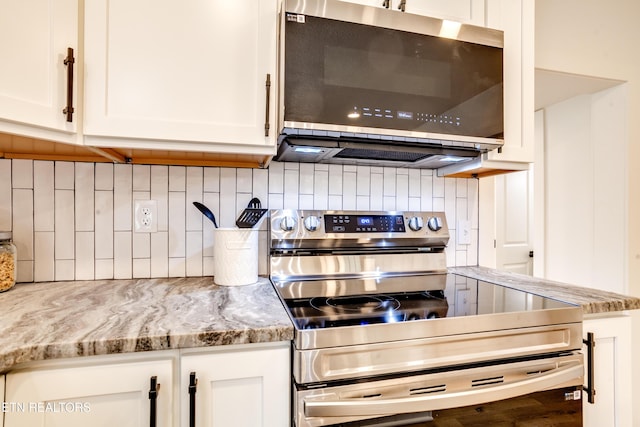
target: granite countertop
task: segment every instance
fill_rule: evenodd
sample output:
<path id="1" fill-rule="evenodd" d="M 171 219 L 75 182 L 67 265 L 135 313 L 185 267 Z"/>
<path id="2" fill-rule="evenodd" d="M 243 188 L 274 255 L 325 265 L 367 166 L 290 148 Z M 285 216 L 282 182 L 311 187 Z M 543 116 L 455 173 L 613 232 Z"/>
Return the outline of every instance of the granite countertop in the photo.
<path id="1" fill-rule="evenodd" d="M 474 267 L 452 267 L 447 270 L 452 273 L 525 291 L 582 306 L 584 314 L 593 314 L 629 310 L 640 309 L 640 298 L 584 287 L 577 286 L 559 282 L 547 280 L 525 275 L 496 270 L 484 267 L 472 266 Z"/>
<path id="2" fill-rule="evenodd" d="M 0 294 L 0 373 L 19 363 L 37 360 L 131 352 L 265 342 L 288 341 L 293 338 L 293 326 L 268 279 L 261 278 L 257 284 L 237 287 L 225 287 L 214 285 L 211 277 L 193 278 L 85 281 L 18 284 L 11 290 Z"/>

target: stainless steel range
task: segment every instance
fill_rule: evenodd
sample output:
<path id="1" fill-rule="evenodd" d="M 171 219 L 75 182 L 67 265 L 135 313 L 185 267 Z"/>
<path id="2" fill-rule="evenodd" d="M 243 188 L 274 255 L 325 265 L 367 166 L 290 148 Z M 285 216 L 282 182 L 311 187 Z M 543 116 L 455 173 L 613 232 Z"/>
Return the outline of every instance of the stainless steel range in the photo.
<path id="1" fill-rule="evenodd" d="M 464 410 L 477 426 L 487 414 L 508 413 L 514 418 L 513 400 L 525 397 L 543 402 L 535 410 L 528 407 L 525 417 L 569 416 L 570 425 L 581 425 L 581 397 L 583 370 L 581 308 L 526 292 L 447 273 L 445 248 L 450 240 L 447 221 L 443 212 L 390 212 L 274 210 L 270 218 L 270 277 L 295 326 L 293 346 L 293 424 L 299 427 L 339 425 L 349 426 L 440 425 L 451 418 L 465 426 Z M 500 404 L 509 400 L 510 411 L 502 411 Z"/>

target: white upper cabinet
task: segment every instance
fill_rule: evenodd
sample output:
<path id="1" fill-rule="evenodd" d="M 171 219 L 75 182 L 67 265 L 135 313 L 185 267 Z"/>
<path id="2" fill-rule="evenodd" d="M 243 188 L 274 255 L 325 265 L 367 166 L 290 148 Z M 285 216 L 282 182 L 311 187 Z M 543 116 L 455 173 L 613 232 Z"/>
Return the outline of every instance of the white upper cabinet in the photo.
<path id="1" fill-rule="evenodd" d="M 341 0 L 348 2 L 371 6 L 386 7 L 383 5 L 388 5 L 390 10 L 399 10 L 403 5 L 406 12 L 420 15 L 429 16 L 482 26 L 484 25 L 484 0 L 431 0 L 427 1 L 423 0 L 390 0 L 386 2 L 383 0 Z"/>
<path id="2" fill-rule="evenodd" d="M 67 142 L 75 142 L 79 109 L 76 104 L 77 98 L 77 79 L 73 80 L 72 95 L 75 112 L 70 123 L 63 112 L 67 104 L 67 67 L 64 63 L 69 48 L 73 49 L 76 59 L 74 67 L 78 67 L 78 0 L 0 0 L 0 55 L 2 59 L 0 70 L 0 131 Z"/>
<path id="3" fill-rule="evenodd" d="M 133 2 L 125 0 L 93 0 L 85 3 L 85 105 L 84 131 L 87 144 L 102 146 L 228 152 L 244 151 L 248 145 L 253 153 L 273 154 L 275 150 L 275 103 L 277 96 L 276 55 L 277 35 L 277 0 L 212 0 L 170 1 L 140 0 Z"/>

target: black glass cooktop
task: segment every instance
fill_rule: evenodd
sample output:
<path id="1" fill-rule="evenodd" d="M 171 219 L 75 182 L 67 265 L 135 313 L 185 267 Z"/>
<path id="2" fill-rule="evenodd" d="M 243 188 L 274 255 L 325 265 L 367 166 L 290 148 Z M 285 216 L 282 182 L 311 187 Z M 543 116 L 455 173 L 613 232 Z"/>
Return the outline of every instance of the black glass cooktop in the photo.
<path id="1" fill-rule="evenodd" d="M 294 282 L 274 282 L 275 287 L 288 310 L 291 317 L 298 329 L 319 329 L 372 324 L 407 322 L 443 318 L 542 310 L 556 308 L 574 307 L 573 305 L 523 291 L 453 274 L 431 274 L 396 277 L 298 281 Z"/>

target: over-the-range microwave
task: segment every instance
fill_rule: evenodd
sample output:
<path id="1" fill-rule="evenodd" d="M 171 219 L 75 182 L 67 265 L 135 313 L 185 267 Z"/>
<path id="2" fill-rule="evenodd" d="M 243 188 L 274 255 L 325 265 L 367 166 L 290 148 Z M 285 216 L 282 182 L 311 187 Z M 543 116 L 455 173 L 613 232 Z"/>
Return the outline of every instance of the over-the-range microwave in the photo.
<path id="1" fill-rule="evenodd" d="M 279 146 L 276 160 L 285 161 L 374 165 L 425 168 L 438 168 L 454 163 L 473 160 L 482 153 L 503 146 L 503 32 L 496 30 L 337 0 L 284 0 L 280 23 L 280 77 Z"/>

